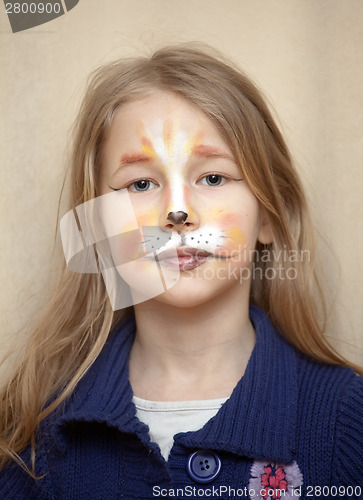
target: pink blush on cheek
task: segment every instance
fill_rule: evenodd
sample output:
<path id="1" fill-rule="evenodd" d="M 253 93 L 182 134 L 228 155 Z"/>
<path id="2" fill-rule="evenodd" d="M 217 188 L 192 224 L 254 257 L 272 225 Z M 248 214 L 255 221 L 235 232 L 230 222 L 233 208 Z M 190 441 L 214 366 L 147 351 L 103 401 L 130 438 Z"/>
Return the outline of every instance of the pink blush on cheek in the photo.
<path id="1" fill-rule="evenodd" d="M 222 227 L 226 228 L 230 226 L 234 226 L 241 227 L 242 223 L 242 218 L 240 214 L 232 213 L 226 213 L 226 214 L 220 216 L 218 219 L 217 223 Z"/>

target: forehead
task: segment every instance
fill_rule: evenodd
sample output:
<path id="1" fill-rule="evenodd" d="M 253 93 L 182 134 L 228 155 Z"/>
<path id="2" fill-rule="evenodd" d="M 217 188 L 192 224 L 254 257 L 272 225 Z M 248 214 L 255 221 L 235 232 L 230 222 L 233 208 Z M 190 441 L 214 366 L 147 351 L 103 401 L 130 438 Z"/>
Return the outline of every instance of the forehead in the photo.
<path id="1" fill-rule="evenodd" d="M 136 147 L 146 138 L 154 142 L 175 142 L 178 138 L 178 142 L 189 141 L 206 141 L 210 144 L 225 148 L 226 152 L 230 152 L 229 148 L 212 121 L 204 112 L 193 103 L 171 92 L 165 91 L 153 91 L 144 97 L 121 106 L 116 112 L 104 144 L 105 149 L 116 147 L 118 148 Z"/>

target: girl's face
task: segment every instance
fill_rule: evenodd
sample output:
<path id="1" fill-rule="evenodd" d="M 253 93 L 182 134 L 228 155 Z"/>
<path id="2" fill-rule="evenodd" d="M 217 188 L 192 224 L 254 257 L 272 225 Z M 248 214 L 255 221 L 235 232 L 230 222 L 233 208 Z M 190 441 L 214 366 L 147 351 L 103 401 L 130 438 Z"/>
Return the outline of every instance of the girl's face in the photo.
<path id="1" fill-rule="evenodd" d="M 100 186 L 102 195 L 116 191 L 128 194 L 138 225 L 152 233 L 151 228 L 155 228 L 154 237 L 158 265 L 179 277 L 174 286 L 154 299 L 181 307 L 195 306 L 225 292 L 240 293 L 242 289 L 249 291 L 249 278 L 245 279 L 251 266 L 250 251 L 254 249 L 258 236 L 265 244 L 271 240 L 268 221 L 262 212 L 256 199 L 246 184 L 229 148 L 211 120 L 199 108 L 172 93 L 155 91 L 144 98 L 125 105 L 117 111 L 102 150 Z M 133 289 L 147 295 L 148 281 L 153 280 L 150 259 L 139 259 L 134 261 L 134 266 L 119 266 L 118 270 L 123 278 Z M 127 214 L 120 223 L 121 231 L 128 231 Z"/>

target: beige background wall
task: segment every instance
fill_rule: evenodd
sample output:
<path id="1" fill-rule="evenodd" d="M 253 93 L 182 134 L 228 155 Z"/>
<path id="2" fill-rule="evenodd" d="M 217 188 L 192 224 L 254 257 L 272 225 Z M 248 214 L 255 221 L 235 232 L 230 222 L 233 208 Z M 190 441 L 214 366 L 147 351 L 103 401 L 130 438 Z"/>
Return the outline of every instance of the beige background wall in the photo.
<path id="1" fill-rule="evenodd" d="M 332 320 L 331 334 L 344 341 L 337 344 L 344 353 L 357 361 L 363 358 L 362 273 L 363 147 L 363 2 L 358 0 L 165 0 L 80 0 L 79 4 L 67 14 L 51 22 L 13 35 L 2 3 L 0 7 L 1 120 L 0 145 L 1 191 L 0 195 L 1 253 L 0 277 L 1 353 L 18 330 L 22 336 L 28 318 L 35 314 L 44 294 L 39 292 L 48 281 L 54 235 L 57 203 L 66 160 L 65 151 L 68 132 L 82 94 L 86 77 L 92 69 L 107 61 L 122 56 L 149 53 L 160 45 L 193 40 L 207 42 L 226 54 L 251 74 L 275 107 L 307 188 L 319 232 L 329 243 L 329 247 L 319 238 L 329 291 L 334 295 L 334 308 L 342 318 Z"/>

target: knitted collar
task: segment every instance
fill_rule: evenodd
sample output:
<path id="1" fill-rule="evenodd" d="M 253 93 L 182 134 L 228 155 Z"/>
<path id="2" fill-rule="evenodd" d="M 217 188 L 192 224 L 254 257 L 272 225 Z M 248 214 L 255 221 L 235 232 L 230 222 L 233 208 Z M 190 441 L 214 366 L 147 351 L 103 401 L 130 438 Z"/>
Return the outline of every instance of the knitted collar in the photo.
<path id="1" fill-rule="evenodd" d="M 282 338 L 272 325 L 265 313 L 255 306 L 250 306 L 250 317 L 256 331 L 256 344 L 249 361 L 244 375 L 238 383 L 230 397 L 215 416 L 200 430 L 177 435 L 178 442 L 190 448 L 199 448 L 227 451 L 254 459 L 266 459 L 286 463 L 293 461 L 295 446 L 295 432 L 297 413 L 297 387 L 296 350 Z M 76 388 L 74 392 L 56 416 L 59 429 L 74 421 L 100 422 L 117 428 L 121 431 L 138 435 L 142 442 L 156 451 L 156 445 L 150 442 L 147 427 L 136 418 L 136 410 L 132 400 L 133 394 L 129 379 L 128 359 L 135 332 L 135 317 L 130 316 L 112 332 L 101 353 Z"/>

